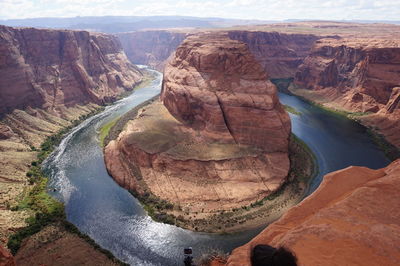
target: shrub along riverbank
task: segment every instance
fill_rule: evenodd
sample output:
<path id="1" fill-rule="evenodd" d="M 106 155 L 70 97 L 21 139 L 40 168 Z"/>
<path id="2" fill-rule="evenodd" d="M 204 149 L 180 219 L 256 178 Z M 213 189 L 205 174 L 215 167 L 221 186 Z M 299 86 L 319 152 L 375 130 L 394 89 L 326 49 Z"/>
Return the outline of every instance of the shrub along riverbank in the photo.
<path id="1" fill-rule="evenodd" d="M 372 113 L 366 112 L 350 112 L 343 110 L 330 108 L 306 98 L 303 96 L 296 94 L 296 90 L 291 89 L 291 85 L 293 81 L 293 78 L 284 78 L 280 79 L 270 79 L 277 87 L 279 91 L 286 94 L 293 95 L 299 98 L 305 102 L 322 110 L 336 116 L 343 117 L 350 119 L 355 121 L 366 128 L 366 132 L 370 135 L 371 139 L 376 143 L 385 154 L 389 160 L 393 161 L 400 158 L 400 150 L 395 146 L 386 140 L 386 139 L 383 135 L 379 133 L 377 129 L 365 126 L 360 123 L 360 117 L 371 114 Z M 285 106 L 285 109 L 289 112 L 293 113 L 291 109 Z"/>
<path id="2" fill-rule="evenodd" d="M 15 234 L 11 235 L 7 244 L 12 253 L 16 254 L 20 247 L 24 239 L 37 233 L 50 224 L 57 224 L 57 226 L 61 226 L 69 232 L 77 235 L 86 241 L 96 249 L 103 253 L 115 262 L 120 264 L 124 264 L 118 260 L 108 251 L 103 249 L 94 242 L 91 238 L 86 235 L 81 233 L 75 226 L 67 221 L 64 210 L 64 205 L 47 193 L 47 187 L 48 179 L 42 169 L 42 165 L 44 161 L 54 150 L 60 143 L 66 134 L 72 129 L 88 118 L 104 110 L 104 107 L 101 107 L 96 110 L 81 117 L 77 120 L 73 121 L 71 125 L 65 128 L 56 134 L 48 137 L 41 145 L 39 149 L 31 147 L 31 149 L 38 152 L 37 160 L 32 162 L 30 169 L 26 174 L 32 187 L 22 198 L 16 206 L 11 207 L 12 210 L 27 210 L 32 214 L 27 220 L 28 226 L 17 231 Z"/>
<path id="3" fill-rule="evenodd" d="M 141 194 L 130 191 L 143 205 L 149 216 L 156 221 L 174 225 L 195 231 L 218 233 L 228 233 L 242 231 L 267 225 L 277 219 L 290 208 L 302 200 L 308 188 L 310 181 L 318 174 L 318 168 L 315 155 L 307 145 L 292 133 L 290 142 L 289 153 L 291 168 L 286 180 L 278 190 L 262 199 L 247 206 L 240 206 L 229 211 L 222 211 L 213 215 L 208 218 L 189 219 L 185 217 L 185 213 L 181 208 L 157 197 L 149 192 Z M 141 183 L 142 188 L 146 190 L 145 182 Z"/>
<path id="4" fill-rule="evenodd" d="M 45 160 L 55 149 L 66 135 L 75 127 L 85 120 L 94 115 L 103 111 L 106 107 L 102 106 L 97 109 L 85 115 L 80 116 L 79 119 L 72 121 L 70 126 L 66 127 L 54 135 L 47 137 L 45 141 L 38 148 L 31 146 L 32 151 L 37 152 L 37 159 L 31 163 L 30 169 L 26 174 L 30 185 L 29 190 L 22 195 L 17 205 L 9 207 L 13 211 L 22 210 L 26 210 L 31 216 L 26 220 L 27 226 L 17 231 L 9 237 L 7 245 L 13 254 L 16 254 L 22 244 L 23 240 L 39 232 L 47 226 L 52 224 L 69 232 L 77 235 L 88 243 L 97 250 L 104 254 L 116 264 L 126 265 L 114 257 L 112 253 L 102 248 L 98 245 L 89 237 L 81 232 L 72 224 L 67 221 L 63 204 L 48 194 L 48 179 L 42 169 L 42 165 Z M 152 79 L 153 75 L 147 73 L 144 80 L 129 92 L 130 94 L 134 90 L 147 85 Z"/>

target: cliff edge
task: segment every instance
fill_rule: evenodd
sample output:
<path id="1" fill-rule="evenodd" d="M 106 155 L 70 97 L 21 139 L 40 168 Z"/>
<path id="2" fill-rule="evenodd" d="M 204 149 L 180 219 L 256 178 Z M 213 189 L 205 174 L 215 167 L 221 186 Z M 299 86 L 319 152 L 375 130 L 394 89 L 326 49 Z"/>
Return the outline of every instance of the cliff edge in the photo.
<path id="1" fill-rule="evenodd" d="M 400 251 L 398 247 L 400 236 L 400 215 L 397 209 L 400 204 L 400 198 L 396 196 L 400 193 L 400 159 L 385 168 L 374 170 L 363 167 L 352 166 L 326 175 L 319 188 L 311 195 L 298 205 L 292 208 L 277 221 L 269 226 L 257 236 L 247 244 L 234 250 L 230 256 L 226 265 L 234 266 L 239 265 L 243 266 L 250 265 L 251 249 L 258 244 L 266 244 L 274 246 L 285 246 L 295 252 L 300 265 L 397 265 L 400 260 Z"/>

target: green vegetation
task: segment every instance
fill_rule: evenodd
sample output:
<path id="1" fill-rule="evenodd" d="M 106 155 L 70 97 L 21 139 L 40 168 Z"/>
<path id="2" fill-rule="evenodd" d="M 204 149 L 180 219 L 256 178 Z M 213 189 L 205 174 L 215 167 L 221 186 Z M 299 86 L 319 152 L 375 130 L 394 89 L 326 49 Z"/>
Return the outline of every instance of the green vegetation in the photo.
<path id="1" fill-rule="evenodd" d="M 160 95 L 157 95 L 151 99 L 139 105 L 121 117 L 118 117 L 107 123 L 100 129 L 100 134 L 99 138 L 101 146 L 104 147 L 112 140 L 116 138 L 122 130 L 123 126 L 127 123 L 127 121 L 131 119 L 137 115 L 137 111 L 145 105 L 146 105 L 150 102 L 155 100 Z M 144 77 L 141 83 L 140 83 L 132 89 L 135 90 L 149 86 L 156 76 L 153 72 L 144 71 Z M 118 98 L 121 98 L 127 96 L 133 92 L 130 91 Z M 121 127 L 122 123 L 124 125 Z"/>
<path id="2" fill-rule="evenodd" d="M 128 121 L 137 116 L 138 111 L 145 106 L 158 99 L 159 95 L 159 94 L 152 98 L 138 105 L 134 108 L 128 112 L 126 113 L 121 117 L 117 119 L 116 119 L 115 123 L 112 124 L 108 130 L 107 134 L 104 135 L 104 138 L 102 143 L 103 147 L 107 146 L 108 143 L 112 140 L 116 139 L 118 136 L 122 131 Z M 103 130 L 102 128 L 101 131 Z"/>
<path id="3" fill-rule="evenodd" d="M 385 154 L 388 159 L 392 161 L 395 161 L 396 159 L 400 158 L 400 149 L 399 149 L 387 141 L 384 136 L 378 133 L 374 130 L 368 127 L 367 132 L 371 137 L 375 143 L 376 143 Z"/>
<path id="4" fill-rule="evenodd" d="M 42 228 L 51 223 L 65 220 L 64 208 L 63 204 L 52 197 L 47 192 L 47 184 L 48 180 L 41 168 L 43 161 L 53 152 L 55 148 L 61 141 L 66 133 L 76 126 L 82 121 L 95 114 L 104 110 L 102 107 L 85 115 L 80 116 L 79 119 L 73 121 L 70 126 L 63 129 L 54 135 L 47 137 L 45 141 L 41 144 L 40 149 L 33 147 L 30 148 L 35 151 L 39 151 L 36 161 L 31 162 L 30 170 L 26 174 L 30 184 L 34 186 L 22 197 L 17 206 L 12 207 L 11 210 L 15 211 L 20 210 L 29 210 L 32 214 L 26 221 L 28 226 L 18 231 L 10 237 L 7 245 L 14 255 L 20 247 L 22 240 L 40 231 Z"/>
<path id="5" fill-rule="evenodd" d="M 143 205 L 148 214 L 156 221 L 175 225 L 196 231 L 209 232 L 217 232 L 224 234 L 231 229 L 247 223 L 252 223 L 252 220 L 259 219 L 264 223 L 270 220 L 274 213 L 283 206 L 292 202 L 301 200 L 306 192 L 310 181 L 315 177 L 318 172 L 316 157 L 309 147 L 301 140 L 292 133 L 290 143 L 289 158 L 292 165 L 286 180 L 279 189 L 264 198 L 254 202 L 247 206 L 243 206 L 229 210 L 223 210 L 208 218 L 191 218 L 183 217 L 189 213 L 183 212 L 180 206 L 175 206 L 170 203 L 155 196 L 148 192 L 142 193 L 131 192 Z M 148 191 L 146 184 L 141 178 L 137 178 L 139 185 L 144 191 Z"/>
<path id="6" fill-rule="evenodd" d="M 63 204 L 53 198 L 46 192 L 47 178 L 42 176 L 37 179 L 35 184 L 31 191 L 25 196 L 18 206 L 14 207 L 13 210 L 30 209 L 35 213 L 26 220 L 28 226 L 18 231 L 10 237 L 7 245 L 13 254 L 16 254 L 21 244 L 23 239 L 40 231 L 42 228 L 51 223 L 65 219 Z"/>
<path id="7" fill-rule="evenodd" d="M 392 161 L 396 160 L 396 159 L 400 158 L 400 149 L 399 149 L 387 141 L 385 137 L 381 134 L 380 134 L 375 130 L 371 128 L 366 127 L 367 133 L 371 136 L 372 140 L 376 143 L 385 154 L 388 159 Z M 368 115 L 372 112 L 348 112 L 348 111 L 329 108 L 321 104 L 312 101 L 307 99 L 302 96 L 295 95 L 309 104 L 316 107 L 321 109 L 330 114 L 338 117 L 342 117 L 350 119 L 360 123 L 358 117 Z M 365 127 L 362 123 L 361 125 Z"/>
<path id="8" fill-rule="evenodd" d="M 107 123 L 100 129 L 100 133 L 99 138 L 101 146 L 104 147 L 104 143 L 105 139 L 109 133 L 112 127 L 116 124 L 120 117 L 118 117 Z"/>
<path id="9" fill-rule="evenodd" d="M 285 110 L 290 113 L 297 115 L 301 115 L 301 112 L 297 111 L 294 107 L 288 105 L 284 105 Z"/>
<path id="10" fill-rule="evenodd" d="M 176 217 L 166 212 L 174 209 L 174 205 L 164 200 L 159 198 L 152 194 L 147 192 L 140 194 L 134 191 L 130 191 L 131 194 L 139 200 L 142 204 L 145 210 L 151 218 L 155 221 L 173 225 L 176 224 Z"/>
<path id="11" fill-rule="evenodd" d="M 73 128 L 88 118 L 104 110 L 103 106 L 85 115 L 80 116 L 78 119 L 73 121 L 70 126 L 63 129 L 57 133 L 49 137 L 41 144 L 40 149 L 32 146 L 30 150 L 39 152 L 36 161 L 31 162 L 31 166 L 26 175 L 29 179 L 29 183 L 34 186 L 22 197 L 17 206 L 12 207 L 11 210 L 15 211 L 20 210 L 26 210 L 33 214 L 26 220 L 28 226 L 19 230 L 9 237 L 7 245 L 14 256 L 19 249 L 24 239 L 37 233 L 49 224 L 57 224 L 61 226 L 70 233 L 76 234 L 97 250 L 101 252 L 114 262 L 121 265 L 129 265 L 120 261 L 113 256 L 111 252 L 102 248 L 97 244 L 88 236 L 82 233 L 72 224 L 67 221 L 65 216 L 64 205 L 47 193 L 47 187 L 48 179 L 42 170 L 42 163 L 54 150 L 58 146 L 65 135 Z"/>

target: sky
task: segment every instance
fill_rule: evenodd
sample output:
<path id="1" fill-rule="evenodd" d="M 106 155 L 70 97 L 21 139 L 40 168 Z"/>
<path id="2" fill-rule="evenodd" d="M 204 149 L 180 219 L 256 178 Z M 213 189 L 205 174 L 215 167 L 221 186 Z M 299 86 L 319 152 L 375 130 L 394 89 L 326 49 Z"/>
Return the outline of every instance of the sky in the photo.
<path id="1" fill-rule="evenodd" d="M 274 0 L 221 0 L 215 1 L 203 0 L 100 0 L 0 0 L 0 19 L 30 18 L 37 17 L 64 17 L 87 16 L 102 16 L 106 15 L 125 16 L 175 15 L 206 17 L 215 17 L 245 19 L 274 20 L 297 19 L 347 20 L 400 20 L 400 0 Z"/>

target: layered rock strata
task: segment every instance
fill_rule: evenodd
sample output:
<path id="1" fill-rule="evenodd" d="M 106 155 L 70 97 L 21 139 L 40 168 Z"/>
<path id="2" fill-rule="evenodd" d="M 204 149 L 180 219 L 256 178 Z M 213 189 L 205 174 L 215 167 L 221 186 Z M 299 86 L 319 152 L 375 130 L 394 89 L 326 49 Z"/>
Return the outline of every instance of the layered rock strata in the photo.
<path id="1" fill-rule="evenodd" d="M 99 108 L 101 104 L 112 101 L 124 92 L 131 90 L 142 78 L 142 73 L 128 61 L 116 37 L 79 31 L 55 30 L 27 28 L 15 28 L 0 26 L 0 134 L 0 243 L 6 243 L 8 235 L 17 229 L 25 226 L 25 220 L 30 214 L 26 211 L 15 211 L 11 210 L 23 196 L 21 193 L 30 191 L 26 174 L 32 162 L 36 160 L 37 149 L 46 138 L 71 125 L 73 120 L 77 120 L 95 110 Z"/>
<path id="2" fill-rule="evenodd" d="M 350 167 L 326 175 L 319 188 L 301 203 L 291 209 L 277 221 L 269 226 L 256 237 L 247 244 L 234 250 L 228 260 L 227 265 L 234 266 L 238 265 L 242 266 L 251 265 L 250 258 L 252 248 L 259 244 L 266 244 L 274 246 L 284 246 L 292 250 L 297 256 L 300 265 L 397 265 L 400 260 L 400 252 L 398 248 L 398 244 L 400 237 L 400 214 L 396 210 L 400 204 L 400 198 L 395 196 L 400 193 L 400 160 L 397 160 L 384 169 L 374 170 L 363 167 Z"/>
<path id="3" fill-rule="evenodd" d="M 256 59 L 264 68 L 270 78 L 289 78 L 294 77 L 298 67 L 303 63 L 304 59 L 308 56 L 315 41 L 322 37 L 311 34 L 288 34 L 276 32 L 250 31 L 229 31 L 228 33 L 230 38 L 246 43 Z"/>
<path id="4" fill-rule="evenodd" d="M 267 74 L 250 53 L 245 44 L 228 38 L 226 34 L 211 33 L 190 36 L 183 42 L 165 68 L 161 99 L 142 109 L 134 120 L 130 121 L 123 132 L 105 148 L 105 157 L 107 168 L 116 181 L 122 186 L 142 194 L 150 193 L 175 205 L 190 214 L 197 213 L 201 216 L 246 205 L 263 198 L 280 187 L 284 181 L 289 169 L 288 148 L 290 130 L 290 118 L 279 102 L 275 85 L 267 80 Z"/>
<path id="5" fill-rule="evenodd" d="M 151 30 L 147 31 L 141 31 L 122 33 L 117 34 L 118 37 L 127 56 L 131 62 L 138 64 L 147 65 L 162 72 L 168 58 L 176 49 L 186 37 L 187 33 L 183 32 L 166 30 Z"/>
<path id="6" fill-rule="evenodd" d="M 299 90 L 299 94 L 333 108 L 342 109 L 352 112 L 363 113 L 368 116 L 359 117 L 362 123 L 379 129 L 387 138 L 392 143 L 400 148 L 400 135 L 395 133 L 400 131 L 398 107 L 398 89 L 400 82 L 400 42 L 393 40 L 367 39 L 344 39 L 336 40 L 327 38 L 320 40 L 315 44 L 310 54 L 299 68 L 295 80 L 296 86 L 309 91 Z"/>
<path id="7" fill-rule="evenodd" d="M 24 109 L 28 107 L 38 107 L 45 110 L 54 109 L 59 105 L 68 106 L 79 104 L 110 102 L 125 90 L 132 89 L 133 85 L 141 81 L 141 72 L 135 67 L 129 63 L 117 39 L 111 36 L 102 34 L 94 34 L 83 31 L 49 30 L 29 28 L 13 28 L 0 26 L 0 66 L 2 70 L 0 74 L 0 114 L 9 113 L 16 109 Z"/>

